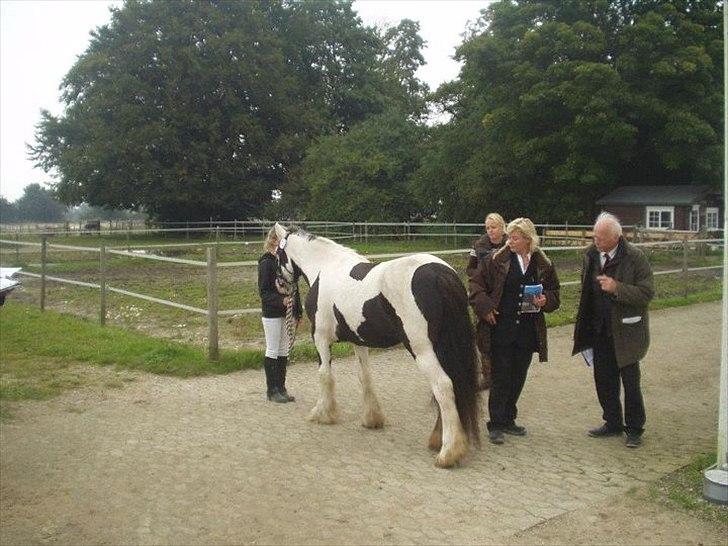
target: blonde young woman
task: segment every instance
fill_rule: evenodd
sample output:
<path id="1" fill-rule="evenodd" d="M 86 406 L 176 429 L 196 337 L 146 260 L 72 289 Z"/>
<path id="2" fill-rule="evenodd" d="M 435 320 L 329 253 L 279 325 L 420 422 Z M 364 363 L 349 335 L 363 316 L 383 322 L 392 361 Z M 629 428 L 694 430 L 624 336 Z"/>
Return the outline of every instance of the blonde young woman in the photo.
<path id="1" fill-rule="evenodd" d="M 486 217 L 484 222 L 485 234 L 473 243 L 473 247 L 470 253 L 468 264 L 466 268 L 466 273 L 469 277 L 474 274 L 480 262 L 491 253 L 498 250 L 505 245 L 507 238 L 505 232 L 506 228 L 506 224 L 503 218 L 499 213 L 491 212 Z"/>
<path id="2" fill-rule="evenodd" d="M 295 295 L 295 301 L 292 301 L 279 281 L 278 276 L 277 250 L 279 241 L 272 228 L 267 234 L 264 244 L 265 252 L 258 261 L 258 283 L 260 296 L 262 304 L 262 319 L 266 342 L 266 348 L 264 366 L 266 379 L 268 400 L 280 403 L 293 402 L 295 398 L 289 395 L 285 387 L 286 371 L 288 360 L 289 342 L 288 331 L 285 324 L 287 307 L 292 303 L 294 317 L 297 322 L 302 315 L 300 299 L 296 290 Z"/>
<path id="3" fill-rule="evenodd" d="M 479 321 L 478 344 L 489 356 L 492 364 L 492 382 L 488 403 L 490 419 L 487 424 L 490 441 L 495 444 L 504 444 L 504 434 L 524 436 L 527 429 L 516 424 L 517 403 L 525 382 L 533 353 L 537 351 L 541 362 L 547 361 L 547 340 L 544 313 L 556 310 L 560 304 L 560 286 L 554 266 L 538 246 L 539 239 L 532 221 L 527 218 L 517 218 L 508 224 L 506 231 L 508 238 L 506 246 L 488 256 L 470 279 L 469 290 L 471 304 Z M 537 285 L 542 285 L 542 294 L 532 297 L 532 305 L 524 305 L 524 294 Z"/>
<path id="4" fill-rule="evenodd" d="M 466 273 L 469 278 L 475 276 L 479 265 L 486 257 L 504 246 L 507 240 L 505 232 L 506 226 L 504 219 L 499 213 L 491 212 L 486 217 L 484 222 L 485 234 L 474 242 L 466 269 Z M 492 384 L 492 377 L 490 357 L 484 349 L 479 346 L 481 366 L 481 381 L 480 386 L 481 390 L 486 390 L 490 388 Z M 480 325 L 476 324 L 476 330 Z"/>

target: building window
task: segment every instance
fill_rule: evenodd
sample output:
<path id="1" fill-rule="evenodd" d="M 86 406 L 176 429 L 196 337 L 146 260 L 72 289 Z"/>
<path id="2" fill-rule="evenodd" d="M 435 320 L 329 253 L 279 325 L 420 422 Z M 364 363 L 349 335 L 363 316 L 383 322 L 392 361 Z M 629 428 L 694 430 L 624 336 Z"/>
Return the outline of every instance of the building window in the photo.
<path id="1" fill-rule="evenodd" d="M 699 215 L 699 205 L 693 205 L 692 210 L 691 208 L 690 215 L 689 228 L 691 231 L 698 232 L 700 228 Z"/>
<path id="2" fill-rule="evenodd" d="M 706 229 L 710 230 L 711 229 L 718 229 L 719 225 L 718 219 L 719 209 L 716 207 L 707 207 L 706 210 Z"/>
<path id="3" fill-rule="evenodd" d="M 673 229 L 674 207 L 646 207 L 646 224 L 648 228 L 663 229 Z"/>

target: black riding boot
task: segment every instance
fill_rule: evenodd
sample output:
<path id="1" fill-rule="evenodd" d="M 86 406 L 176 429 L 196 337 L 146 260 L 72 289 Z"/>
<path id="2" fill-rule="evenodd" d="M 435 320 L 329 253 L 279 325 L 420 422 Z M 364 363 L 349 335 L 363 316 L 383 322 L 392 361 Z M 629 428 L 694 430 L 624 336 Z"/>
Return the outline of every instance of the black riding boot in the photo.
<path id="1" fill-rule="evenodd" d="M 288 360 L 288 356 L 284 357 L 278 357 L 277 362 L 277 384 L 279 392 L 285 397 L 287 398 L 287 401 L 291 402 L 295 401 L 295 397 L 291 396 L 287 391 L 285 385 L 287 368 Z"/>
<path id="2" fill-rule="evenodd" d="M 264 366 L 266 378 L 267 392 L 267 399 L 279 403 L 288 403 L 288 398 L 283 395 L 279 390 L 278 385 L 277 368 L 278 364 L 276 359 L 266 357 L 264 361 Z"/>

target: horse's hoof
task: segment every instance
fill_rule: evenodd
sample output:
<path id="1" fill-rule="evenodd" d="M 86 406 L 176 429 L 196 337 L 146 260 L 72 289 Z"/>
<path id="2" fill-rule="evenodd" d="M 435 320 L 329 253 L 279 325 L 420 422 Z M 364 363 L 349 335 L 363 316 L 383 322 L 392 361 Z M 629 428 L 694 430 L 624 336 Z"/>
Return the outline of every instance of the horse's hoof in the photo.
<path id="1" fill-rule="evenodd" d="M 439 468 L 452 468 L 458 461 L 453 457 L 449 453 L 446 457 L 440 454 L 435 458 L 435 466 Z"/>
<path id="2" fill-rule="evenodd" d="M 362 426 L 369 429 L 383 429 L 385 422 L 384 417 L 380 415 L 375 416 L 369 416 L 362 419 Z"/>
<path id="3" fill-rule="evenodd" d="M 320 424 L 335 424 L 338 420 L 338 416 L 333 413 L 322 412 L 314 409 L 307 418 L 308 421 L 313 422 Z"/>

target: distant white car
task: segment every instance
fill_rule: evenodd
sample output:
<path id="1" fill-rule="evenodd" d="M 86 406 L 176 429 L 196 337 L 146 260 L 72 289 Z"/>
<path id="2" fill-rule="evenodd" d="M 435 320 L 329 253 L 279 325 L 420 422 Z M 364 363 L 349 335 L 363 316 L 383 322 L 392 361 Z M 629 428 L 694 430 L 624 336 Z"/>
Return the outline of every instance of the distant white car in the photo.
<path id="1" fill-rule="evenodd" d="M 2 306 L 8 293 L 22 284 L 20 281 L 12 277 L 22 269 L 20 268 L 8 268 L 0 267 L 0 306 Z"/>

